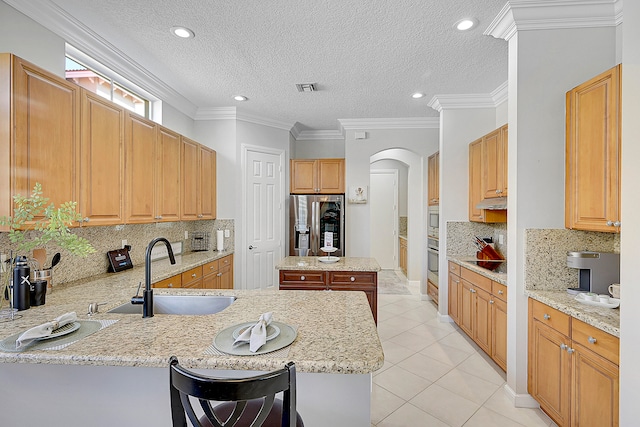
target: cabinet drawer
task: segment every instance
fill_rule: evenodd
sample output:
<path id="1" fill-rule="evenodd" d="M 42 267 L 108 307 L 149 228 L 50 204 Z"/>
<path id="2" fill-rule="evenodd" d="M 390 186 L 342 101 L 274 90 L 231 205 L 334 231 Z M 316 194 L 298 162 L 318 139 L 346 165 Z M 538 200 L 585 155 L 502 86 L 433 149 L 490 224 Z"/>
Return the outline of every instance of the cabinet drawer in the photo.
<path id="1" fill-rule="evenodd" d="M 187 286 L 190 282 L 194 282 L 197 281 L 202 278 L 202 273 L 203 269 L 202 266 L 200 266 L 186 271 L 182 273 L 182 283 L 184 287 L 188 287 Z"/>
<path id="2" fill-rule="evenodd" d="M 202 267 L 203 271 L 202 272 L 203 276 L 204 276 L 215 273 L 219 270 L 219 261 L 221 260 L 214 260 L 203 265 Z"/>
<path id="3" fill-rule="evenodd" d="M 568 337 L 570 336 L 570 323 L 571 319 L 570 316 L 546 305 L 536 300 L 530 299 L 530 308 L 531 312 L 530 315 L 536 320 L 549 326 L 553 329 Z"/>
<path id="4" fill-rule="evenodd" d="M 176 275 L 160 281 L 153 284 L 152 287 L 155 288 L 178 288 L 182 287 L 182 280 L 181 275 Z"/>
<path id="5" fill-rule="evenodd" d="M 325 285 L 325 277 L 324 272 L 304 271 L 288 271 L 280 270 L 280 284 L 287 284 L 291 283 L 296 284 L 304 283 L 311 284 Z"/>
<path id="6" fill-rule="evenodd" d="M 219 268 L 224 268 L 222 267 L 230 266 L 232 263 L 233 256 L 232 255 L 228 255 L 218 260 L 219 262 Z"/>
<path id="7" fill-rule="evenodd" d="M 483 289 L 487 292 L 491 292 L 492 288 L 491 287 L 491 280 L 488 278 L 481 275 L 470 270 L 465 268 L 461 268 L 461 277 L 471 283 L 476 287 Z"/>
<path id="8" fill-rule="evenodd" d="M 505 302 L 507 301 L 507 286 L 504 285 L 494 281 L 491 282 L 492 288 L 491 294 L 495 296 L 494 297 L 499 299 Z"/>
<path id="9" fill-rule="evenodd" d="M 376 276 L 377 278 L 377 273 L 365 272 L 329 272 L 329 279 L 328 283 L 331 285 L 337 284 L 342 285 L 354 284 L 365 285 L 373 285 L 377 283 Z"/>
<path id="10" fill-rule="evenodd" d="M 431 281 L 427 281 L 427 294 L 433 299 L 436 304 L 438 304 L 438 300 L 439 292 L 438 287 L 434 285 Z"/>
<path id="11" fill-rule="evenodd" d="M 605 358 L 619 366 L 619 340 L 618 338 L 599 329 L 585 323 L 573 317 L 572 322 L 572 342 L 580 344 L 584 347 Z"/>
<path id="12" fill-rule="evenodd" d="M 458 276 L 462 275 L 461 274 L 461 266 L 455 263 L 451 262 L 449 262 L 449 272 L 450 272 Z"/>

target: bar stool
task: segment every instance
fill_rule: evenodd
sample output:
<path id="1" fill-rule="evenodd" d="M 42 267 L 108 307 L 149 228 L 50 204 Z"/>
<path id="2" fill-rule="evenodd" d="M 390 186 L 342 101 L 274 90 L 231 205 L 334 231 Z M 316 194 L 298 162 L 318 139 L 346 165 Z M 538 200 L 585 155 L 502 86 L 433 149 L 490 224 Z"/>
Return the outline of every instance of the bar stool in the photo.
<path id="1" fill-rule="evenodd" d="M 304 427 L 302 419 L 296 410 L 296 376 L 294 363 L 290 362 L 282 369 L 247 378 L 216 378 L 197 374 L 180 366 L 177 358 L 173 355 L 170 359 L 170 392 L 173 427 L 187 427 L 187 417 L 194 427 Z M 198 402 L 204 414 L 198 418 L 192 404 Z M 275 399 L 275 395 L 283 391 L 283 399 Z M 223 402 L 213 406 L 211 401 Z"/>

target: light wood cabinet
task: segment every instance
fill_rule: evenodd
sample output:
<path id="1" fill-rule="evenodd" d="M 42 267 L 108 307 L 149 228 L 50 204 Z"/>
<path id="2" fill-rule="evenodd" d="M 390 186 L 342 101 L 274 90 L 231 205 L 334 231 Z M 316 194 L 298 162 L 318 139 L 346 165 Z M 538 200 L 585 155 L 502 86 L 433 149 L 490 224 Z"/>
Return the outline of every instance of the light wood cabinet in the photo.
<path id="1" fill-rule="evenodd" d="M 461 266 L 453 262 L 448 263 L 448 314 L 455 322 L 484 351 L 506 372 L 507 348 L 507 287 L 486 277 Z"/>
<path id="2" fill-rule="evenodd" d="M 0 215 L 13 215 L 13 196 L 17 194 L 30 195 L 36 182 L 42 184 L 44 195 L 57 206 L 68 201 L 79 201 L 80 197 L 80 112 L 81 108 L 80 87 L 47 72 L 11 54 L 0 54 L 0 152 L 5 154 L 0 155 Z"/>
<path id="3" fill-rule="evenodd" d="M 198 210 L 197 219 L 216 219 L 216 152 L 200 144 L 198 152 L 199 189 L 198 196 Z"/>
<path id="4" fill-rule="evenodd" d="M 402 272 L 406 275 L 407 275 L 407 254 L 408 256 L 407 240 L 404 238 L 399 238 L 399 266 Z"/>
<path id="5" fill-rule="evenodd" d="M 182 136 L 182 195 L 181 220 L 214 219 L 216 215 L 216 153 L 212 150 Z"/>
<path id="6" fill-rule="evenodd" d="M 482 158 L 482 163 L 484 167 L 483 176 L 483 198 L 488 199 L 488 198 L 505 197 L 508 195 L 507 187 L 508 181 L 508 127 L 506 125 L 488 134 L 482 138 L 483 149 Z"/>
<path id="7" fill-rule="evenodd" d="M 215 260 L 203 266 L 203 288 L 208 289 L 233 289 L 233 255 L 229 255 L 218 260 Z"/>
<path id="8" fill-rule="evenodd" d="M 469 144 L 469 201 L 468 206 L 469 220 L 473 222 L 494 223 L 506 222 L 507 218 L 507 210 L 498 210 L 478 209 L 477 205 L 484 199 L 504 196 L 505 194 L 496 193 L 496 188 L 490 191 L 487 188 L 486 181 L 490 178 L 495 182 L 490 187 L 497 187 L 499 179 L 506 191 L 506 152 L 502 153 L 498 148 L 503 147 L 505 151 L 507 145 L 506 141 L 502 142 L 502 136 L 506 135 L 507 130 L 505 126 L 489 134 L 490 138 L 489 144 L 487 141 L 487 136 L 481 138 Z M 504 166 L 504 170 L 500 174 L 495 170 L 499 165 Z M 494 155 L 489 156 L 487 153 L 487 144 Z M 504 162 L 498 161 L 498 157 L 505 158 Z M 491 194 L 491 197 L 487 197 L 486 194 Z"/>
<path id="9" fill-rule="evenodd" d="M 181 288 L 182 286 L 182 276 L 183 275 L 179 274 L 157 282 L 153 284 L 152 283 L 152 288 Z"/>
<path id="10" fill-rule="evenodd" d="M 81 90 L 82 104 L 81 115 L 80 210 L 84 218 L 83 225 L 111 225 L 124 223 L 124 127 L 125 109 L 97 95 L 83 89 Z"/>
<path id="11" fill-rule="evenodd" d="M 618 426 L 619 390 L 619 339 L 598 329 L 535 300 L 529 298 L 529 365 L 528 384 L 529 392 L 540 404 L 541 408 L 560 426 Z"/>
<path id="12" fill-rule="evenodd" d="M 428 205 L 439 205 L 439 170 L 440 166 L 439 161 L 439 152 L 437 152 L 432 155 L 428 157 Z"/>
<path id="13" fill-rule="evenodd" d="M 156 201 L 155 220 L 161 222 L 170 221 L 172 222 L 179 221 L 181 217 L 180 209 L 181 205 L 181 173 L 183 165 L 181 154 L 181 147 L 182 143 L 180 135 L 162 126 L 158 126 L 156 149 L 157 153 L 156 168 Z"/>
<path id="14" fill-rule="evenodd" d="M 565 222 L 566 228 L 583 230 L 620 233 L 620 226 L 621 118 L 621 64 L 576 87 L 566 94 L 566 159 Z"/>
<path id="15" fill-rule="evenodd" d="M 344 159 L 292 159 L 290 162 L 290 194 L 345 194 L 345 163 Z"/>
<path id="16" fill-rule="evenodd" d="M 361 291 L 365 293 L 372 311 L 374 320 L 377 324 L 377 272 L 329 271 L 297 270 L 279 270 L 279 290 L 304 290 L 327 291 Z"/>
<path id="17" fill-rule="evenodd" d="M 483 200 L 483 188 L 482 181 L 483 177 L 482 158 L 482 139 L 479 139 L 469 144 L 469 202 L 468 206 L 469 214 L 469 220 L 475 222 L 485 222 L 485 210 L 476 208 L 477 204 Z"/>

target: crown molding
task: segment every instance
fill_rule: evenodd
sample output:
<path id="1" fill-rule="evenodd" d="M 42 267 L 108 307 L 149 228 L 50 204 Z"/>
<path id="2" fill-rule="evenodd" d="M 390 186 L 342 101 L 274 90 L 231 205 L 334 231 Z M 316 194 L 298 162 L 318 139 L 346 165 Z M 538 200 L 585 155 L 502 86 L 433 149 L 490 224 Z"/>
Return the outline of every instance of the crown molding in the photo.
<path id="1" fill-rule="evenodd" d="M 251 114 L 239 111 L 237 113 L 237 120 L 246 122 L 265 126 L 283 130 L 290 132 L 294 125 L 291 123 L 280 121 L 273 119 L 261 116 Z"/>
<path id="2" fill-rule="evenodd" d="M 495 90 L 491 92 L 491 96 L 493 100 L 496 107 L 505 102 L 508 101 L 508 80 L 507 80 L 496 88 Z"/>
<path id="3" fill-rule="evenodd" d="M 339 140 L 344 141 L 345 135 L 339 130 L 304 130 L 302 131 L 297 131 L 295 134 L 292 130 L 292 133 L 296 141 L 315 140 Z"/>
<path id="4" fill-rule="evenodd" d="M 499 39 L 508 40 L 519 31 L 604 27 L 617 26 L 623 21 L 622 0 L 510 0 L 486 29 L 483 35 L 489 35 Z"/>
<path id="5" fill-rule="evenodd" d="M 439 128 L 439 118 L 435 117 L 425 117 L 423 118 L 382 118 L 378 119 L 374 118 L 364 119 L 338 119 L 342 130 L 377 130 L 400 129 L 435 129 Z"/>
<path id="6" fill-rule="evenodd" d="M 182 95 L 105 39 L 100 36 L 81 22 L 74 18 L 52 1 L 40 1 L 32 0 L 27 2 L 19 0 L 2 0 L 6 3 L 61 37 L 76 48 L 97 58 L 100 62 L 125 78 L 133 82 L 149 93 L 168 103 L 193 119 L 198 108 Z"/>
<path id="7" fill-rule="evenodd" d="M 199 107 L 196 112 L 194 116 L 194 120 L 198 121 L 211 120 L 216 120 L 237 119 L 237 112 L 236 107 Z"/>

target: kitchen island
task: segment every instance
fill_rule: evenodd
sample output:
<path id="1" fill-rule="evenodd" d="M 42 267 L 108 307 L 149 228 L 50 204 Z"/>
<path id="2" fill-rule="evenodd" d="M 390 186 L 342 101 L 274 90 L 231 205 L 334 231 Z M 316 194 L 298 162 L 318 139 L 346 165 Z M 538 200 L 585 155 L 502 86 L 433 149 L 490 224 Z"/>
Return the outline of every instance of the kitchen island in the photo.
<path id="1" fill-rule="evenodd" d="M 279 285 L 281 290 L 345 291 L 360 291 L 366 293 L 374 320 L 377 324 L 377 272 L 381 269 L 375 258 L 345 257 L 332 257 L 338 261 L 326 262 L 329 257 L 303 257 L 291 256 L 284 259 L 275 266 L 279 273 Z"/>
<path id="2" fill-rule="evenodd" d="M 158 315 L 144 320 L 140 315 L 109 313 L 105 311 L 130 300 L 144 274 L 143 268 L 54 287 L 45 305 L 20 312 L 22 318 L 0 324 L 0 339 L 50 320 L 66 312 L 76 311 L 80 319 L 113 320 L 117 322 L 61 350 L 28 350 L 18 353 L 0 352 L 0 376 L 5 393 L 0 402 L 0 425 L 101 426 L 131 425 L 150 426 L 171 426 L 167 361 L 174 354 L 183 366 L 217 376 L 243 376 L 280 368 L 289 361 L 295 362 L 298 375 L 298 409 L 308 427 L 328 425 L 370 426 L 371 375 L 383 365 L 383 352 L 365 296 L 359 292 L 328 292 L 324 293 L 263 291 L 184 289 L 175 290 L 155 289 L 156 294 L 232 295 L 238 297 L 235 302 L 220 313 L 200 316 Z M 206 353 L 217 333 L 233 325 L 255 320 L 266 311 L 272 311 L 275 320 L 297 327 L 297 337 L 286 355 L 274 356 L 269 354 L 253 356 L 212 355 Z M 180 258 L 178 267 L 170 266 L 167 260 L 153 263 L 154 281 L 189 268 L 189 254 Z M 85 315 L 89 302 L 106 302 L 100 313 L 89 318 Z M 25 410 L 31 402 L 37 410 Z"/>

